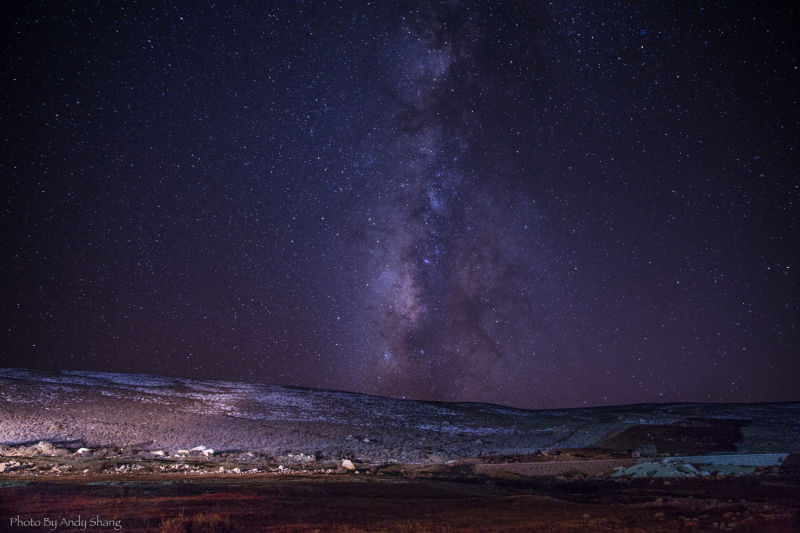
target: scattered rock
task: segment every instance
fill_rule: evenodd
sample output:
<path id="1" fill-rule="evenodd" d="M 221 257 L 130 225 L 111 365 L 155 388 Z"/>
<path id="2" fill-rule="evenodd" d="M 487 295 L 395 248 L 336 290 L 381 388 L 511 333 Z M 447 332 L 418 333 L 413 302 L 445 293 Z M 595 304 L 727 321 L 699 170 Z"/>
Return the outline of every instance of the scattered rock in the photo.
<path id="1" fill-rule="evenodd" d="M 661 462 L 640 462 L 633 466 L 626 468 L 618 467 L 617 471 L 611 476 L 615 477 L 630 475 L 637 478 L 664 478 L 693 477 L 704 474 L 691 464 L 674 461 L 661 460 Z M 751 472 L 754 467 L 733 465 L 715 465 L 713 468 L 737 474 L 743 474 Z"/>
<path id="2" fill-rule="evenodd" d="M 295 454 L 291 454 L 291 453 L 287 455 L 290 463 L 295 463 L 306 464 L 314 462 L 316 460 L 315 457 L 303 453 Z"/>
<path id="3" fill-rule="evenodd" d="M 31 450 L 34 455 L 38 455 L 53 456 L 56 452 L 56 448 L 50 443 L 45 441 L 41 441 L 34 445 Z"/>
<path id="4" fill-rule="evenodd" d="M 688 463 L 684 463 L 679 467 L 683 470 L 690 473 L 697 475 L 700 473 L 693 465 Z"/>
<path id="5" fill-rule="evenodd" d="M 178 450 L 175 455 L 189 455 L 195 457 L 199 457 L 201 456 L 206 457 L 210 457 L 214 455 L 214 450 L 203 445 L 199 445 L 192 448 L 188 450 Z"/>

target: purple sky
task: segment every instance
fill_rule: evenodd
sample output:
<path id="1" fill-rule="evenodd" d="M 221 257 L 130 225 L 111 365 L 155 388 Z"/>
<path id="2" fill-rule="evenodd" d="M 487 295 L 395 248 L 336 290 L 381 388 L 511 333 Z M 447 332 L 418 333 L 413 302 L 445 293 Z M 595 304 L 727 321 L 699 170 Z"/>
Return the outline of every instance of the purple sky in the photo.
<path id="1" fill-rule="evenodd" d="M 495 402 L 529 408 L 669 401 L 799 400 L 800 238 L 798 12 L 761 4 L 741 10 L 710 3 L 531 2 L 372 4 L 361 1 L 274 6 L 261 2 L 198 8 L 79 2 L 19 3 L 2 20 L 0 119 L 2 126 L 2 366 L 121 371 L 309 386 L 427 399 Z"/>

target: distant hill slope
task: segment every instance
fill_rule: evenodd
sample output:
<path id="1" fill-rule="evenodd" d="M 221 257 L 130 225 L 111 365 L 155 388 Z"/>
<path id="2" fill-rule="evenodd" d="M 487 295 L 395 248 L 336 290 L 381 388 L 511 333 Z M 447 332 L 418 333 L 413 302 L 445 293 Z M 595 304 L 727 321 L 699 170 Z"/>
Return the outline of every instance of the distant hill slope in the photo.
<path id="1" fill-rule="evenodd" d="M 600 447 L 627 453 L 636 448 L 655 448 L 661 453 L 682 454 L 736 451 L 755 453 L 800 451 L 800 403 L 742 404 L 660 404 L 552 410 L 523 410 L 485 404 L 455 404 L 402 400 L 358 394 L 245 383 L 182 379 L 143 375 L 69 371 L 49 372 L 20 369 L 0 369 L 0 443 L 13 444 L 43 440 L 80 442 L 88 446 L 123 446 L 171 451 L 203 445 L 219 450 L 245 450 L 270 454 L 303 453 L 324 457 L 357 457 L 367 461 L 421 462 L 474 456 L 525 454 L 544 449 Z"/>

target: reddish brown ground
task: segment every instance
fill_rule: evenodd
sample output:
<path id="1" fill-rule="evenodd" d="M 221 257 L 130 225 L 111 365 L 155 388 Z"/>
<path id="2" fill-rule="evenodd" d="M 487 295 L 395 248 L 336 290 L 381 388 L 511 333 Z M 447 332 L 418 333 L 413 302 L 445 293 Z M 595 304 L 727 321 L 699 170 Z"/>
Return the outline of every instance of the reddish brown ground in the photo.
<path id="1" fill-rule="evenodd" d="M 742 441 L 741 427 L 746 426 L 749 420 L 696 418 L 683 420 L 672 424 L 656 425 L 635 425 L 609 438 L 599 442 L 598 446 L 615 450 L 632 450 L 649 443 L 657 443 L 658 453 L 664 453 L 691 455 L 699 455 L 717 452 L 732 452 L 737 450 L 736 443 Z"/>
<path id="2" fill-rule="evenodd" d="M 751 531 L 800 531 L 800 476 L 795 471 L 782 474 L 720 479 L 630 480 L 530 478 L 526 480 L 473 479 L 467 482 L 415 479 L 361 478 L 343 475 L 330 478 L 279 478 L 263 476 L 94 476 L 90 478 L 31 479 L 25 484 L 0 484 L 0 531 L 37 531 L 33 528 L 10 528 L 10 518 L 19 515 L 23 518 L 94 516 L 121 521 L 124 531 L 198 532 L 251 531 L 289 532 L 306 531 L 385 531 L 389 532 L 434 531 L 674 531 L 678 529 Z"/>

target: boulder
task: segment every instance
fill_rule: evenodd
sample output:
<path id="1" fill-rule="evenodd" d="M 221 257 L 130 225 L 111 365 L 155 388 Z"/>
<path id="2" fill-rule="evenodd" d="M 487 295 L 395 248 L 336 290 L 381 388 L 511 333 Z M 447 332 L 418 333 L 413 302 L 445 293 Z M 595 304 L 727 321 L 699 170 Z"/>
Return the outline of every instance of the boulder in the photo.
<path id="1" fill-rule="evenodd" d="M 51 443 L 45 441 L 41 441 L 32 447 L 31 451 L 35 454 L 40 455 L 51 456 L 55 455 L 57 450 Z"/>
<path id="2" fill-rule="evenodd" d="M 653 457 L 657 456 L 657 449 L 655 445 L 650 443 L 640 446 L 633 450 L 632 455 L 633 458 L 646 458 Z"/>
<path id="3" fill-rule="evenodd" d="M 427 457 L 427 461 L 433 464 L 440 464 L 445 463 L 446 459 L 440 455 L 436 454 L 428 454 Z"/>

